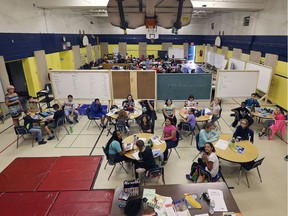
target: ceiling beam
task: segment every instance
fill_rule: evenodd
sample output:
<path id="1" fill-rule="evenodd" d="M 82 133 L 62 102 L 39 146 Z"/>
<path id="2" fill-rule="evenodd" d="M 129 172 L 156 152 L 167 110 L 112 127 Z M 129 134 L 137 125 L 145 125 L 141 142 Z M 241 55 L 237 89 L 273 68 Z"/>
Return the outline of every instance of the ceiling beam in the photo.
<path id="1" fill-rule="evenodd" d="M 97 7 L 98 8 L 106 8 L 109 0 L 48 0 L 38 0 L 36 4 L 36 6 L 40 8 L 51 9 L 70 8 L 88 9 L 92 7 L 93 8 Z"/>

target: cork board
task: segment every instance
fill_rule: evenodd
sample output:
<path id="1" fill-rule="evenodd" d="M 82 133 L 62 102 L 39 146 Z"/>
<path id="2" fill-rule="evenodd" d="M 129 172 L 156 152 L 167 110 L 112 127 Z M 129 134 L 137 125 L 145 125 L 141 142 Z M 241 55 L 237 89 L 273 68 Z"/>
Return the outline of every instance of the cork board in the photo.
<path id="1" fill-rule="evenodd" d="M 48 74 L 48 68 L 44 50 L 40 50 L 38 51 L 34 51 L 34 55 L 36 60 L 37 68 L 37 72 L 39 77 L 40 83 L 41 88 L 43 89 L 45 88 L 45 84 L 47 84 L 49 83 Z"/>
<path id="2" fill-rule="evenodd" d="M 104 57 L 105 53 L 107 56 L 108 52 L 108 43 L 106 42 L 101 42 L 100 45 L 100 49 L 101 57 Z"/>
<path id="3" fill-rule="evenodd" d="M 276 66 L 278 59 L 278 55 L 267 53 L 265 55 L 265 60 L 264 65 L 269 66 L 273 68 Z"/>
<path id="4" fill-rule="evenodd" d="M 137 74 L 137 85 L 138 99 L 156 99 L 155 92 L 156 85 L 155 80 L 155 75 L 156 77 L 155 71 L 147 72 L 149 71 L 138 71 Z"/>
<path id="5" fill-rule="evenodd" d="M 174 46 L 173 45 L 172 43 L 162 43 L 162 50 L 167 51 L 168 51 L 169 48 Z"/>
<path id="6" fill-rule="evenodd" d="M 140 58 L 143 54 L 144 57 L 146 57 L 147 49 L 147 43 L 141 42 L 139 42 L 139 56 Z"/>
<path id="7" fill-rule="evenodd" d="M 130 71 L 112 71 L 112 83 L 113 89 L 114 99 L 122 99 L 127 97 L 127 95 L 131 93 L 130 80 Z"/>
<path id="8" fill-rule="evenodd" d="M 81 65 L 80 50 L 80 46 L 78 45 L 76 46 L 72 46 L 72 49 L 74 58 L 75 68 L 73 69 L 79 69 Z"/>
<path id="9" fill-rule="evenodd" d="M 253 51 L 250 52 L 249 61 L 257 63 L 260 63 L 261 56 L 261 52 Z"/>

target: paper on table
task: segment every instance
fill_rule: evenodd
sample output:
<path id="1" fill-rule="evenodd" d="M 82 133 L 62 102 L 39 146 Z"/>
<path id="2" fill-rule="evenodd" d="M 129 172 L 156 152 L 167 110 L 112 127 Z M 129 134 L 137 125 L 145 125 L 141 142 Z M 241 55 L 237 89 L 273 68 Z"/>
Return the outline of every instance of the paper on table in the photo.
<path id="1" fill-rule="evenodd" d="M 215 147 L 223 150 L 227 150 L 226 149 L 228 146 L 228 142 L 224 140 L 219 139 L 215 145 Z"/>
<path id="2" fill-rule="evenodd" d="M 167 208 L 166 205 L 172 204 L 173 202 L 173 201 L 171 197 L 163 197 L 165 198 L 165 202 L 163 206 L 161 207 L 163 208 L 158 209 L 154 209 L 157 214 L 157 215 L 162 216 L 166 216 L 167 214 L 167 209 L 169 213 L 169 211 L 171 211 L 168 206 Z M 172 205 L 172 210 L 174 212 L 173 206 Z"/>
<path id="3" fill-rule="evenodd" d="M 139 151 L 135 151 L 132 155 L 136 160 L 140 160 L 139 153 Z"/>
<path id="4" fill-rule="evenodd" d="M 220 190 L 212 189 L 208 189 L 208 194 L 210 198 L 210 200 L 214 200 L 215 205 L 214 210 L 215 212 L 219 212 L 228 211 L 226 205 L 225 201 L 224 200 L 223 192 Z"/>
<path id="5" fill-rule="evenodd" d="M 156 135 L 157 136 L 150 137 L 150 138 L 155 145 L 159 145 L 163 143 L 163 142 L 160 137 Z"/>

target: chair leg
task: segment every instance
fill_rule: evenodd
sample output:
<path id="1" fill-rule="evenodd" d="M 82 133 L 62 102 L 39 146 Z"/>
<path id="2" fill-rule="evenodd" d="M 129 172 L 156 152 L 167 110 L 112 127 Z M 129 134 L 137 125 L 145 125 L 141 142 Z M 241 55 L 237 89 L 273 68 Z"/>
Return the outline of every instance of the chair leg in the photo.
<path id="1" fill-rule="evenodd" d="M 122 162 L 118 163 L 120 164 L 126 173 L 126 174 L 130 174 L 129 173 L 125 168 L 126 167 L 124 167 Z"/>
<path id="2" fill-rule="evenodd" d="M 200 152 L 194 157 L 195 158 L 191 161 L 194 162 L 197 157 L 202 153 Z"/>
<path id="3" fill-rule="evenodd" d="M 108 178 L 108 182 L 116 166 L 116 163 L 113 167 L 111 172 L 110 173 L 109 177 Z"/>
<path id="4" fill-rule="evenodd" d="M 247 172 L 245 172 L 246 179 L 248 186 L 249 189 L 250 187 L 249 180 L 248 179 Z"/>
<path id="5" fill-rule="evenodd" d="M 65 125 L 64 123 L 63 126 L 65 129 L 67 133 L 68 136 L 70 134 L 66 126 Z"/>
<path id="6" fill-rule="evenodd" d="M 169 149 L 168 160 L 172 152 L 172 149 Z"/>
<path id="7" fill-rule="evenodd" d="M 99 124 L 98 124 L 96 120 L 94 120 L 96 125 L 97 125 L 98 129 L 101 130 L 101 128 Z"/>
<path id="8" fill-rule="evenodd" d="M 105 170 L 106 168 L 108 163 L 108 159 L 104 167 Z"/>
<path id="9" fill-rule="evenodd" d="M 190 145 L 192 146 L 193 139 L 194 135 L 193 131 L 191 134 L 191 140 Z"/>
<path id="10" fill-rule="evenodd" d="M 162 181 L 165 186 L 165 179 L 164 172 L 164 168 L 162 166 Z"/>
<path id="11" fill-rule="evenodd" d="M 91 120 L 89 120 L 89 123 L 87 129 L 88 130 L 90 126 L 93 121 Z"/>
<path id="12" fill-rule="evenodd" d="M 239 185 L 240 180 L 242 173 L 242 167 L 240 167 L 239 176 L 238 177 L 238 181 L 237 185 Z"/>
<path id="13" fill-rule="evenodd" d="M 217 124 L 219 129 L 221 129 L 220 122 L 219 124 L 219 120 L 217 120 Z"/>
<path id="14" fill-rule="evenodd" d="M 256 166 L 257 170 L 260 180 L 261 183 L 262 181 L 262 180 L 259 169 L 258 170 L 258 166 L 257 168 Z"/>
<path id="15" fill-rule="evenodd" d="M 17 149 L 19 146 L 19 135 L 17 135 Z"/>
<path id="16" fill-rule="evenodd" d="M 173 149 L 176 151 L 176 152 L 178 156 L 179 159 L 180 157 L 180 156 L 176 148 Z"/>

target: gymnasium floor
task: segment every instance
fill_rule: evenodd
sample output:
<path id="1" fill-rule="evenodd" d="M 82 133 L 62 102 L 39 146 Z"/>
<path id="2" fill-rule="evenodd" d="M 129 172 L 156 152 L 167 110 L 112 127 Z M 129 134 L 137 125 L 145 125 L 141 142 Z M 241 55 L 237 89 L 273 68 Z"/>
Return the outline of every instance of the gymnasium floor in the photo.
<path id="1" fill-rule="evenodd" d="M 287 133 L 285 136 L 285 141 L 280 140 L 276 135 L 271 142 L 266 137 L 259 139 L 257 134 L 262 126 L 256 122 L 251 126 L 255 133 L 255 139 L 254 143 L 257 147 L 259 151 L 259 157 L 266 157 L 260 168 L 263 182 L 261 184 L 258 177 L 257 171 L 253 170 L 249 172 L 250 190 L 247 186 L 245 176 L 243 174 L 239 186 L 237 182 L 239 171 L 239 165 L 226 162 L 221 159 L 222 172 L 229 186 L 235 187 L 231 191 L 240 209 L 245 216 L 253 216 L 272 215 L 283 216 L 287 215 L 287 162 L 283 159 L 287 152 Z M 83 116 L 80 120 L 79 124 L 75 124 L 72 135 L 66 135 L 64 130 L 61 130 L 58 142 L 57 139 L 50 141 L 45 145 L 35 145 L 33 149 L 29 138 L 22 142 L 18 149 L 16 149 L 16 136 L 12 127 L 6 130 L 11 124 L 11 119 L 6 120 L 4 124 L 0 124 L 0 172 L 17 157 L 42 157 L 53 156 L 76 155 L 87 155 L 91 152 L 92 148 L 100 133 L 99 129 L 93 124 L 87 131 L 88 121 L 87 116 Z M 165 176 L 166 184 L 189 184 L 184 175 L 189 172 L 192 160 L 197 153 L 194 139 L 191 147 L 190 142 L 191 137 L 184 137 L 177 148 L 181 158 L 173 151 L 165 168 Z M 95 189 L 103 188 L 107 189 L 122 185 L 124 180 L 131 179 L 131 174 L 127 175 L 124 171 L 117 166 L 109 182 L 107 179 L 112 167 L 108 166 L 104 171 L 104 167 L 106 160 L 104 159 L 94 186 Z M 232 133 L 234 129 L 229 127 L 233 119 L 229 116 L 231 108 L 237 107 L 242 100 L 240 99 L 225 99 L 222 104 L 223 112 L 220 121 L 221 129 L 222 133 Z M 102 146 L 106 144 L 110 136 L 106 136 L 107 130 L 105 130 L 100 139 L 92 155 L 103 155 Z M 155 129 L 155 134 L 162 134 L 162 129 L 161 125 L 163 121 L 162 114 L 158 113 L 158 118 Z M 207 107 L 208 103 L 200 103 L 200 106 Z M 131 134 L 134 132 L 132 126 Z"/>

